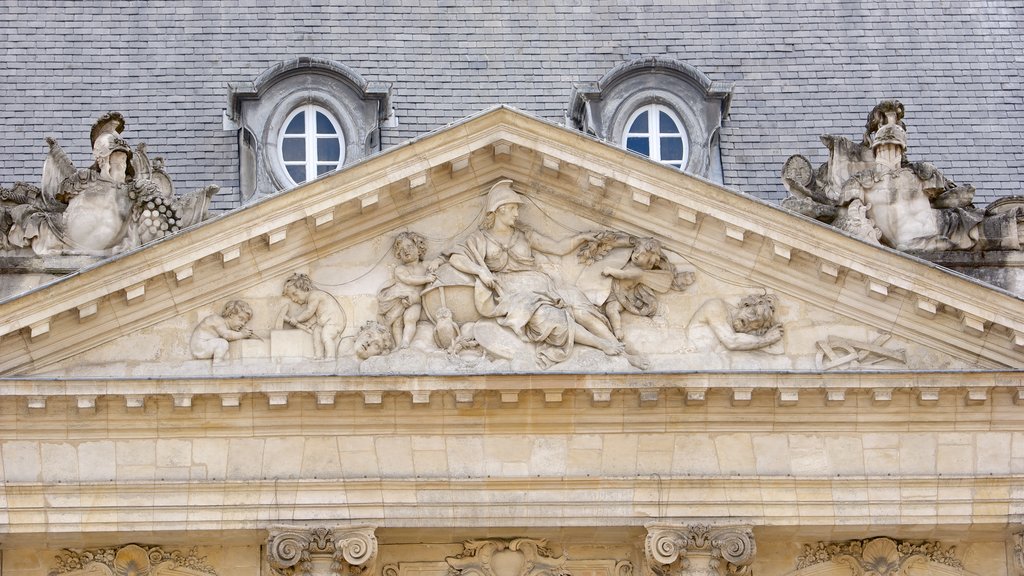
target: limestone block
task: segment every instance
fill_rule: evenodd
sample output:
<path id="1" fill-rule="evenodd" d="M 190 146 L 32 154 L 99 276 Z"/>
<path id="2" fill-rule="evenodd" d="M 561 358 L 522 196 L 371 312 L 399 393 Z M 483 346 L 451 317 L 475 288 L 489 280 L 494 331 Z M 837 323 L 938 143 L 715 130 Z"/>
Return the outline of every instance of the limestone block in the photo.
<path id="1" fill-rule="evenodd" d="M 156 447 L 156 466 L 161 467 L 183 467 L 190 466 L 192 462 L 192 445 L 190 441 L 177 439 L 158 439 Z"/>
<path id="2" fill-rule="evenodd" d="M 451 476 L 456 478 L 475 477 L 480 477 L 484 475 L 483 441 L 482 437 L 476 436 L 471 437 L 462 436 L 446 438 L 446 451 L 448 464 Z"/>
<path id="3" fill-rule="evenodd" d="M 233 480 L 242 480 L 257 479 L 261 477 L 264 446 L 264 440 L 256 438 L 232 438 L 228 444 L 228 453 L 226 479 Z"/>
<path id="4" fill-rule="evenodd" d="M 339 454 L 341 462 L 343 476 L 348 478 L 381 477 L 381 472 L 373 437 L 367 436 L 365 437 L 342 437 L 338 439 Z"/>
<path id="5" fill-rule="evenodd" d="M 298 478 L 301 470 L 304 450 L 304 439 L 300 437 L 277 437 L 266 439 L 264 444 L 262 468 L 262 476 L 266 478 Z"/>
<path id="6" fill-rule="evenodd" d="M 231 341 L 229 345 L 228 359 L 239 360 L 251 358 L 265 358 L 271 356 L 271 342 L 254 338 Z M 296 332 L 296 330 L 289 330 L 286 332 Z M 310 347 L 312 347 L 311 340 Z"/>
<path id="7" fill-rule="evenodd" d="M 899 471 L 904 474 L 934 474 L 936 462 L 936 440 L 933 434 L 901 434 L 900 439 L 900 464 Z"/>
<path id="8" fill-rule="evenodd" d="M 529 464 L 531 472 L 536 475 L 564 476 L 566 472 L 566 463 L 568 455 L 568 439 L 563 436 L 544 436 L 533 438 Z"/>
<path id="9" fill-rule="evenodd" d="M 116 475 L 115 443 L 111 441 L 99 441 L 97 442 L 83 442 L 78 445 L 77 452 L 79 475 L 79 479 L 84 482 L 92 482 L 113 480 Z"/>
<path id="10" fill-rule="evenodd" d="M 302 467 L 301 477 L 322 479 L 329 478 L 342 478 L 342 469 L 337 439 L 332 437 L 307 437 L 303 448 Z"/>
<path id="11" fill-rule="evenodd" d="M 153 440 L 118 440 L 115 445 L 117 462 L 118 466 L 147 466 L 151 467 L 155 465 L 156 451 L 156 442 Z"/>
<path id="12" fill-rule="evenodd" d="M 792 473 L 796 476 L 815 476 L 829 472 L 828 465 L 829 461 L 825 452 L 824 438 L 816 435 L 789 434 L 789 443 Z"/>
<path id="13" fill-rule="evenodd" d="M 4 443 L 2 447 L 5 480 L 15 482 L 37 482 L 40 478 L 41 467 L 39 447 L 35 442 L 16 441 Z"/>
<path id="14" fill-rule="evenodd" d="M 990 432 L 976 434 L 975 465 L 974 473 L 979 474 L 1004 474 L 1010 471 L 1009 465 L 1011 452 L 1011 434 L 1004 432 Z"/>
<path id="15" fill-rule="evenodd" d="M 603 444 L 601 468 L 603 475 L 636 475 L 636 462 L 637 458 L 638 438 L 635 434 L 607 434 L 604 439 Z"/>
<path id="16" fill-rule="evenodd" d="M 828 461 L 828 469 L 830 473 L 842 475 L 862 475 L 865 471 L 864 456 L 861 439 L 856 436 L 831 436 L 825 438 L 825 448 Z"/>
<path id="17" fill-rule="evenodd" d="M 411 438 L 404 436 L 393 436 L 391 437 L 377 437 L 374 441 L 381 477 L 402 477 L 414 475 Z"/>
<path id="18" fill-rule="evenodd" d="M 308 333 L 302 330 L 294 329 L 286 330 L 272 330 L 270 334 L 270 357 L 275 359 L 282 358 L 313 358 L 314 352 L 312 336 Z"/>
<path id="19" fill-rule="evenodd" d="M 227 467 L 228 445 L 226 440 L 209 438 L 197 438 L 192 441 L 192 459 L 194 464 L 193 469 L 200 469 L 204 471 L 198 479 L 212 479 L 223 480 L 226 476 Z"/>
<path id="20" fill-rule="evenodd" d="M 681 435 L 676 438 L 673 454 L 672 474 L 718 474 L 720 470 L 714 441 L 706 435 L 695 434 Z"/>
<path id="21" fill-rule="evenodd" d="M 41 477 L 43 482 L 73 482 L 78 481 L 78 463 L 77 452 L 74 446 L 68 443 L 42 443 L 40 447 L 41 459 Z"/>
<path id="22" fill-rule="evenodd" d="M 668 474 L 671 470 L 675 439 L 673 435 L 666 434 L 641 434 L 638 438 L 637 469 L 637 474 L 646 475 L 657 473 Z"/>
<path id="23" fill-rule="evenodd" d="M 755 469 L 755 458 L 750 434 L 743 433 L 735 434 L 722 434 L 715 436 L 714 440 L 717 454 L 717 458 L 723 474 L 751 474 Z"/>
<path id="24" fill-rule="evenodd" d="M 752 439 L 752 448 L 754 452 L 756 472 L 762 475 L 786 475 L 791 473 L 788 436 L 774 434 L 772 435 L 755 435 Z"/>
<path id="25" fill-rule="evenodd" d="M 937 457 L 936 472 L 940 474 L 969 474 L 973 473 L 974 465 L 974 450 L 972 446 L 966 445 L 946 445 L 940 443 L 937 449 Z"/>
<path id="26" fill-rule="evenodd" d="M 413 465 L 416 477 L 446 477 L 448 469 L 446 457 L 446 452 L 443 450 L 415 450 L 413 453 Z"/>

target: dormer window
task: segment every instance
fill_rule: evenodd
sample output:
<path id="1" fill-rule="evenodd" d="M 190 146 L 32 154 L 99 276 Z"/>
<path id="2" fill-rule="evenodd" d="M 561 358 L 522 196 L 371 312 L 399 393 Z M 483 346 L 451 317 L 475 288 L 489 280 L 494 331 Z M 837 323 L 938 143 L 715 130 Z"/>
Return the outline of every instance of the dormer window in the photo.
<path id="1" fill-rule="evenodd" d="M 337 169 L 343 164 L 345 144 L 339 124 L 328 111 L 319 106 L 308 104 L 295 109 L 284 122 L 285 127 L 280 136 L 279 148 L 281 159 L 293 184 L 299 184 Z"/>
<path id="2" fill-rule="evenodd" d="M 623 145 L 627 149 L 649 157 L 653 160 L 681 169 L 685 165 L 688 158 L 688 137 L 677 115 L 668 107 L 658 104 L 651 104 L 640 107 L 632 114 L 626 124 L 627 129 L 624 135 Z"/>
<path id="3" fill-rule="evenodd" d="M 381 125 L 390 113 L 390 85 L 366 81 L 355 71 L 340 63 L 318 58 L 300 57 L 271 67 L 253 81 L 231 85 L 227 121 L 233 122 L 239 136 L 239 188 L 243 203 L 305 183 L 366 157 L 379 150 Z"/>
<path id="4" fill-rule="evenodd" d="M 580 83 L 574 86 L 566 118 L 573 127 L 602 139 L 617 143 L 627 149 L 647 156 L 663 164 L 721 183 L 724 179 L 719 142 L 722 123 L 728 112 L 731 90 L 731 85 L 713 81 L 700 71 L 689 64 L 661 56 L 650 56 L 623 63 L 608 72 L 597 82 Z"/>

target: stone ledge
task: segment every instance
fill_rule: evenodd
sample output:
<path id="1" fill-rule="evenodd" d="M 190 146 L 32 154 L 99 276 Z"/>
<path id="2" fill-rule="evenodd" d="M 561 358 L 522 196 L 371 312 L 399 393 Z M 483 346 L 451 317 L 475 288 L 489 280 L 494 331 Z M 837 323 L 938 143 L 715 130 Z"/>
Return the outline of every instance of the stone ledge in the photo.
<path id="1" fill-rule="evenodd" d="M 292 480 L 275 479 L 225 482 L 118 482 L 65 485 L 8 483 L 4 539 L 13 534 L 183 530 L 195 531 L 248 530 L 275 523 L 300 523 L 325 518 L 371 524 L 386 528 L 641 526 L 656 518 L 719 519 L 726 510 L 731 521 L 795 531 L 805 528 L 866 526 L 877 529 L 909 526 L 918 531 L 983 529 L 1007 525 L 1019 516 L 1019 479 L 1016 475 L 979 478 L 937 476 L 902 478 L 870 476 L 842 478 L 734 477 L 695 475 L 679 478 L 529 478 L 504 478 Z M 907 500 L 903 492 L 923 488 L 935 491 L 935 498 Z M 44 495 L 51 504 L 39 506 Z M 148 501 L 140 507 L 140 496 Z"/>
<path id="2" fill-rule="evenodd" d="M 739 372 L 581 375 L 577 374 L 522 374 L 465 376 L 453 379 L 450 375 L 362 376 L 304 375 L 286 376 L 239 376 L 167 378 L 0 378 L 0 398 L 25 399 L 31 411 L 44 412 L 48 399 L 74 399 L 80 409 L 94 409 L 97 397 L 125 398 L 126 408 L 142 408 L 147 397 L 172 397 L 176 408 L 191 409 L 194 396 L 220 397 L 224 407 L 237 407 L 241 397 L 251 395 L 267 396 L 272 408 L 286 408 L 291 396 L 313 395 L 321 405 L 333 405 L 336 394 L 362 395 L 365 406 L 379 406 L 385 394 L 410 395 L 416 405 L 429 405 L 431 393 L 452 393 L 457 404 L 470 404 L 487 393 L 501 394 L 503 404 L 515 405 L 521 401 L 522 392 L 535 391 L 543 393 L 546 406 L 559 407 L 563 393 L 590 393 L 594 407 L 610 406 L 613 392 L 638 393 L 641 401 L 651 405 L 670 394 L 683 394 L 688 404 L 703 404 L 709 394 L 728 392 L 733 407 L 747 406 L 755 392 L 772 393 L 779 407 L 800 406 L 802 399 L 824 398 L 826 407 L 855 404 L 854 393 L 868 394 L 875 406 L 897 404 L 893 394 L 909 394 L 914 403 L 925 409 L 939 405 L 940 396 L 961 395 L 964 404 L 974 406 L 989 403 L 996 392 L 1005 391 L 1015 405 L 1024 406 L 1024 371 L 924 372 L 895 371 L 828 373 L 806 372 Z"/>

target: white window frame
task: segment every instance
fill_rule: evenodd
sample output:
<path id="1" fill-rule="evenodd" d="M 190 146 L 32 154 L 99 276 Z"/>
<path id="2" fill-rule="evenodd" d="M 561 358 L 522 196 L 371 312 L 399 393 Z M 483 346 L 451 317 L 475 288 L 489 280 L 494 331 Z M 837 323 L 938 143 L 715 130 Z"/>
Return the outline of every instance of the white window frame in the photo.
<path id="1" fill-rule="evenodd" d="M 649 158 L 658 162 L 675 168 L 682 169 L 686 167 L 689 160 L 689 136 L 686 129 L 686 125 L 681 121 L 675 111 L 664 105 L 656 103 L 652 103 L 637 108 L 629 117 L 625 125 L 621 144 L 623 148 L 629 150 L 627 142 L 630 137 L 646 137 L 649 145 Z M 662 160 L 661 155 L 661 148 L 660 113 L 664 113 L 677 125 L 679 133 L 664 134 L 665 137 L 678 137 L 682 143 L 682 158 L 678 160 Z M 636 120 L 643 112 L 648 112 L 648 120 L 647 133 L 634 133 L 628 132 Z M 630 151 L 636 153 L 640 152 Z"/>
<path id="2" fill-rule="evenodd" d="M 331 171 L 336 170 L 344 164 L 346 144 L 343 132 L 338 121 L 330 111 L 316 104 L 305 104 L 297 107 L 289 113 L 281 127 L 278 139 L 278 159 L 284 168 L 284 174 L 293 185 L 299 185 L 317 179 L 317 169 L 319 165 L 335 164 Z M 286 131 L 292 120 L 300 113 L 305 113 L 304 121 L 305 125 L 304 131 L 301 135 L 305 144 L 305 159 L 301 161 L 287 161 L 284 157 L 284 139 L 289 138 L 297 138 L 299 134 L 287 134 Z M 323 136 L 336 136 L 339 142 L 339 158 L 336 164 L 332 161 L 320 161 L 318 157 L 317 139 Z M 336 134 L 317 134 L 316 116 L 318 112 L 323 114 L 332 125 Z M 302 182 L 295 182 L 288 169 L 289 166 L 304 166 L 306 177 Z"/>

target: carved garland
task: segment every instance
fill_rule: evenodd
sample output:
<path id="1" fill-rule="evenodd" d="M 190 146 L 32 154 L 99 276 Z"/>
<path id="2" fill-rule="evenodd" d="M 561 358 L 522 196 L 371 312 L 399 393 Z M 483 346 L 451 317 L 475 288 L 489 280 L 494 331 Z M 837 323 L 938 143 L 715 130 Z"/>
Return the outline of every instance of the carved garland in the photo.
<path id="1" fill-rule="evenodd" d="M 216 572 L 207 562 L 205 556 L 197 556 L 195 547 L 186 552 L 178 550 L 166 551 L 157 546 L 141 546 L 133 544 L 117 548 L 104 548 L 85 550 L 64 549 L 56 557 L 56 567 L 48 573 L 52 575 L 67 574 L 85 569 L 94 564 L 105 566 L 114 576 L 126 576 L 130 575 L 147 576 L 161 568 L 183 568 L 189 571 L 216 576 Z"/>
<path id="2" fill-rule="evenodd" d="M 925 561 L 936 563 L 959 569 L 964 568 L 961 562 L 955 555 L 955 547 L 944 548 L 940 543 L 933 541 L 902 541 L 885 538 L 877 538 L 842 542 L 819 542 L 814 545 L 805 545 L 802 553 L 797 560 L 797 570 L 830 561 L 848 566 L 857 574 L 867 574 L 881 576 L 895 575 L 914 564 Z"/>
<path id="3" fill-rule="evenodd" d="M 267 546 L 267 558 L 270 566 L 279 576 L 315 576 L 314 560 L 318 557 L 331 559 L 329 574 L 353 573 L 358 574 L 368 574 L 372 571 L 377 552 L 377 543 L 373 527 L 367 526 L 331 528 L 321 527 L 312 528 L 285 526 L 276 526 L 271 528 Z"/>
<path id="4" fill-rule="evenodd" d="M 512 540 L 498 539 L 474 540 L 463 542 L 464 550 L 461 554 L 445 558 L 450 567 L 449 574 L 453 576 L 570 576 L 564 565 L 566 560 L 564 556 L 555 557 L 547 545 L 547 541 L 542 539 L 517 538 Z M 518 562 L 509 563 L 503 562 L 491 562 L 499 555 L 519 555 Z M 509 573 L 504 568 L 510 566 L 519 566 L 518 573 Z"/>
<path id="5" fill-rule="evenodd" d="M 698 524 L 689 526 L 648 526 L 648 534 L 644 544 L 648 567 L 659 576 L 676 576 L 689 573 L 690 565 L 689 556 L 698 554 L 709 557 L 708 564 L 711 569 L 721 574 L 739 575 L 748 573 L 756 552 L 756 548 L 751 529 L 747 527 L 712 527 L 708 525 Z"/>

